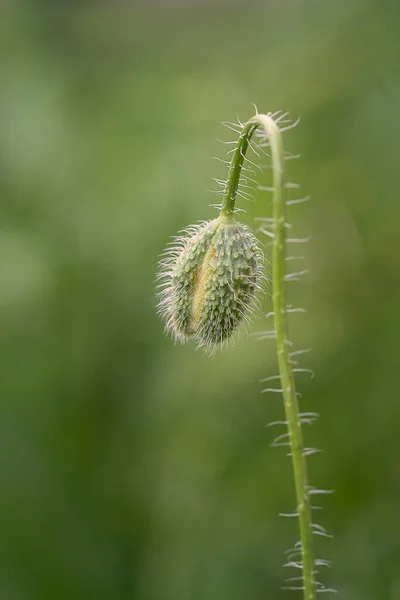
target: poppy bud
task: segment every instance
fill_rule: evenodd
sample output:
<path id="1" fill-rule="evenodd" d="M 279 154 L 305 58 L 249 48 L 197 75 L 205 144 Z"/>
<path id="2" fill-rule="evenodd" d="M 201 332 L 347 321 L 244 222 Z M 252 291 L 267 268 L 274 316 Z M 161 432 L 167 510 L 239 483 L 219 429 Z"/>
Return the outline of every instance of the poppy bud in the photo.
<path id="1" fill-rule="evenodd" d="M 257 302 L 255 292 L 259 289 L 262 271 L 261 256 L 256 237 L 245 226 L 230 217 L 222 216 L 197 226 L 189 227 L 170 249 L 166 251 L 166 257 L 160 263 L 160 271 L 158 277 L 162 280 L 158 312 L 165 319 L 166 329 L 175 339 L 183 343 L 192 338 L 201 346 L 211 350 L 229 340 L 242 323 L 251 315 Z"/>

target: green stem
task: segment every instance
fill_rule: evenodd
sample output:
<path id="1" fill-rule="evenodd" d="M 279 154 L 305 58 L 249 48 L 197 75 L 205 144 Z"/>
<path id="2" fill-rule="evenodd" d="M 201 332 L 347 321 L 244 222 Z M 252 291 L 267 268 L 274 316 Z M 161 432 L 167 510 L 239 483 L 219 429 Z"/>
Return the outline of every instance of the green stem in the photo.
<path id="1" fill-rule="evenodd" d="M 296 494 L 302 556 L 304 600 L 316 600 L 316 589 L 314 573 L 314 558 L 311 511 L 306 462 L 304 452 L 300 418 L 293 371 L 290 359 L 287 318 L 284 290 L 285 262 L 286 248 L 284 154 L 282 138 L 279 128 L 271 116 L 258 114 L 244 124 L 237 146 L 231 160 L 229 174 L 225 188 L 221 211 L 221 215 L 228 216 L 233 214 L 239 181 L 245 155 L 252 136 L 257 128 L 262 128 L 270 144 L 273 173 L 273 213 L 274 229 L 272 269 L 273 303 L 278 362 L 283 394 L 293 467 Z"/>

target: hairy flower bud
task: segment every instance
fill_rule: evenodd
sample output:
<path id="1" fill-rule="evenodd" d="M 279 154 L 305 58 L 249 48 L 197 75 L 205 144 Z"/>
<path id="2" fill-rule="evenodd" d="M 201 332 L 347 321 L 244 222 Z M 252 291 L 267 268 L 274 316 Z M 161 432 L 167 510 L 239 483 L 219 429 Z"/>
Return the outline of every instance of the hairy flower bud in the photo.
<path id="1" fill-rule="evenodd" d="M 183 343 L 192 338 L 210 350 L 230 339 L 237 329 L 252 313 L 257 301 L 255 295 L 260 286 L 260 281 L 262 272 L 260 251 L 255 237 L 247 228 L 230 217 L 220 217 L 197 226 L 190 227 L 176 241 L 173 247 L 166 252 L 166 257 L 160 263 L 159 278 L 163 281 L 158 310 L 165 320 L 166 328 L 175 339 Z"/>

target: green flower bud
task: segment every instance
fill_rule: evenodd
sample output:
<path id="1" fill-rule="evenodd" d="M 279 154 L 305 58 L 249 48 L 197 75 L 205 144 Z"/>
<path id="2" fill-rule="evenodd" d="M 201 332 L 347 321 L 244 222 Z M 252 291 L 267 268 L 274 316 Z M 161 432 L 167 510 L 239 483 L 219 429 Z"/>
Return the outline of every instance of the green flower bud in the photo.
<path id="1" fill-rule="evenodd" d="M 165 252 L 166 256 L 160 263 L 160 271 L 158 277 L 162 280 L 158 311 L 165 321 L 167 330 L 171 333 L 174 339 L 183 343 L 192 338 L 201 346 L 211 350 L 227 341 L 252 314 L 257 304 L 256 292 L 260 287 L 262 272 L 262 259 L 256 238 L 247 228 L 230 217 L 221 216 L 214 220 L 190 227 L 177 239 L 172 247 Z"/>

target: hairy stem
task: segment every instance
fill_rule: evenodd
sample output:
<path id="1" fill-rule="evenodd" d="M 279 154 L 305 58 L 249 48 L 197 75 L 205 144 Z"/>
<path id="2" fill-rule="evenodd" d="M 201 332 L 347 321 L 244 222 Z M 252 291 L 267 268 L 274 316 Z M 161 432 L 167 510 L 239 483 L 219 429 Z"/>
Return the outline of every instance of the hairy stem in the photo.
<path id="1" fill-rule="evenodd" d="M 300 418 L 293 371 L 289 351 L 288 328 L 284 289 L 286 243 L 285 214 L 285 200 L 284 153 L 281 133 L 277 124 L 270 115 L 257 114 L 244 125 L 231 160 L 228 178 L 225 188 L 221 211 L 221 215 L 228 216 L 233 215 L 240 176 L 246 152 L 255 131 L 260 127 L 264 132 L 270 145 L 273 174 L 273 214 L 274 228 L 272 274 L 274 319 L 275 325 L 278 362 L 288 429 L 296 492 L 302 557 L 304 600 L 316 600 L 316 589 L 314 573 L 314 559 L 311 512 L 307 470 L 304 452 Z"/>

